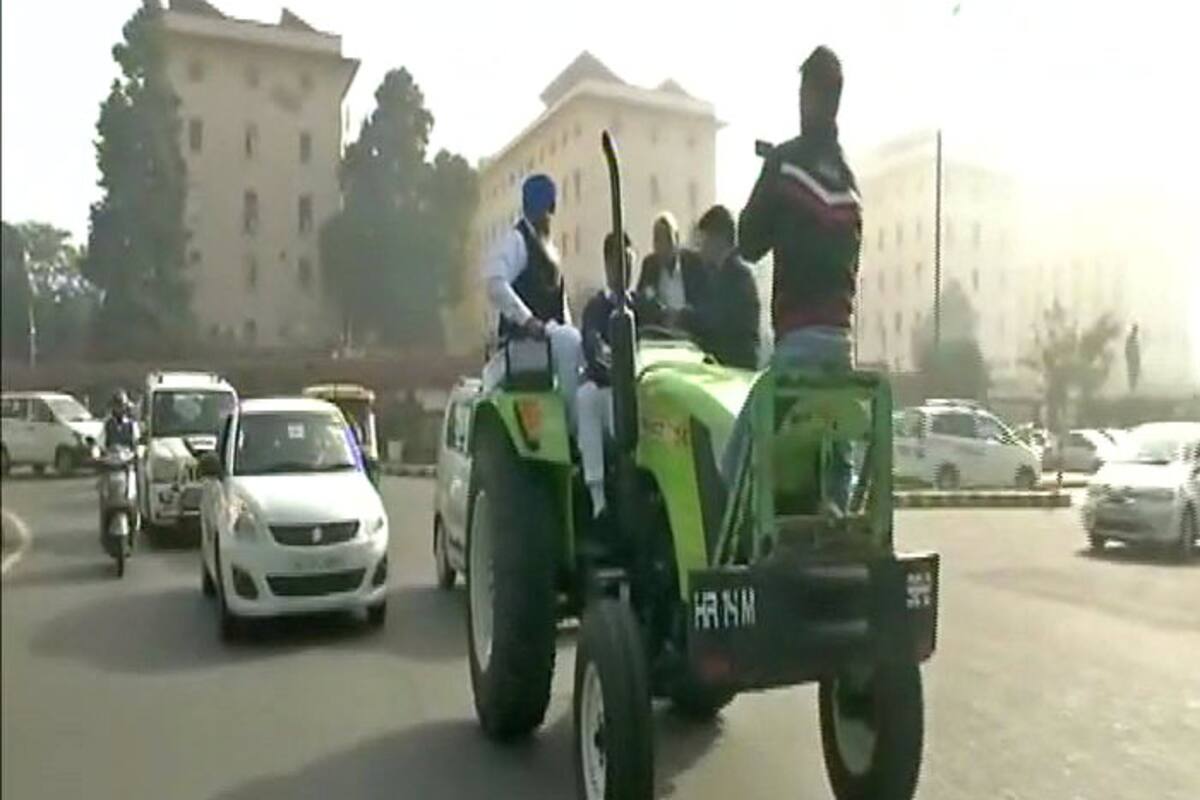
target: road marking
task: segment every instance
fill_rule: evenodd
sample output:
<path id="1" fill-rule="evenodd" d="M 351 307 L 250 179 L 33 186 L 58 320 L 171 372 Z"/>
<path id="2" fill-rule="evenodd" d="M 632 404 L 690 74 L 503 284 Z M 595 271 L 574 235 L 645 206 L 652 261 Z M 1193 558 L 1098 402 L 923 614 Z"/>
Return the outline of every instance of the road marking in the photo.
<path id="1" fill-rule="evenodd" d="M 15 551 L 4 557 L 0 565 L 0 576 L 6 575 L 23 557 L 31 545 L 32 537 L 30 529 L 20 517 L 6 509 L 0 509 L 0 514 L 3 518 L 3 523 L 6 527 L 11 526 L 19 541 Z"/>

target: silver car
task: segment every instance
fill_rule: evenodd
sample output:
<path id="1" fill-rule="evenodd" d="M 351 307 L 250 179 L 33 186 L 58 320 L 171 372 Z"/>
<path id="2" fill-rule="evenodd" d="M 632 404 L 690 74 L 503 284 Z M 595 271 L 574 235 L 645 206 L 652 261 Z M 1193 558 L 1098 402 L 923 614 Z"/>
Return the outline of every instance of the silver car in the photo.
<path id="1" fill-rule="evenodd" d="M 1145 424 L 1132 430 L 1128 441 L 1114 452 L 1089 483 L 1082 513 L 1091 548 L 1100 552 L 1110 540 L 1171 546 L 1184 560 L 1196 553 L 1200 510 L 1197 483 L 1200 472 L 1200 423 L 1175 422 Z"/>

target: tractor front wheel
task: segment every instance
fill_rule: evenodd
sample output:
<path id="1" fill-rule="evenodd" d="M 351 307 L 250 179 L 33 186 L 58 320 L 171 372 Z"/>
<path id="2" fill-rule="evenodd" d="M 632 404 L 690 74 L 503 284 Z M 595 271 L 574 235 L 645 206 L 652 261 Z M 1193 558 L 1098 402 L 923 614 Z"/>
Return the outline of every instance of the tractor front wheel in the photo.
<path id="1" fill-rule="evenodd" d="M 476 452 L 478 487 L 474 500 L 467 545 L 468 628 L 470 673 L 477 715 L 486 735 L 502 741 L 526 735 L 542 724 L 549 701 L 556 646 L 555 525 L 551 498 L 535 472 L 519 460 L 499 425 L 483 428 Z"/>
<path id="2" fill-rule="evenodd" d="M 851 667 L 821 682 L 819 693 L 820 728 L 827 772 L 835 797 L 839 800 L 910 800 L 914 795 L 920 768 L 924 727 L 921 676 L 917 665 L 901 663 Z"/>
<path id="3" fill-rule="evenodd" d="M 574 721 L 576 796 L 582 800 L 651 800 L 654 790 L 653 728 L 646 656 L 638 624 L 628 603 L 604 597 L 589 604 L 582 620 L 574 676 Z"/>

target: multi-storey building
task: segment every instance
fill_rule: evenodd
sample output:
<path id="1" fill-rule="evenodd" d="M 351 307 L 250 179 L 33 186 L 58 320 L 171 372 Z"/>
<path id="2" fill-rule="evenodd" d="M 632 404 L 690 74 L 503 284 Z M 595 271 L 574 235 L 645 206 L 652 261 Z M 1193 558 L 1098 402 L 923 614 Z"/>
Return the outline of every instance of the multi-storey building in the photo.
<path id="1" fill-rule="evenodd" d="M 322 292 L 318 247 L 319 226 L 341 206 L 337 170 L 342 148 L 342 102 L 359 63 L 341 55 L 341 36 L 317 31 L 286 9 L 276 25 L 229 18 L 204 0 L 172 0 L 163 17 L 167 70 L 180 102 L 183 152 L 189 172 L 185 221 L 190 233 L 187 254 L 193 312 L 205 335 L 253 346 L 319 345 L 334 339 L 334 325 Z"/>

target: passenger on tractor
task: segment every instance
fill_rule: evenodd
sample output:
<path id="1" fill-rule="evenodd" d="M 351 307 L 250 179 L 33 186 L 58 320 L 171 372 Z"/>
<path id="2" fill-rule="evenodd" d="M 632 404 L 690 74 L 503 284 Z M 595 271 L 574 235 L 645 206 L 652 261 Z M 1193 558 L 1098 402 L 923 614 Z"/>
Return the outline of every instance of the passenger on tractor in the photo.
<path id="1" fill-rule="evenodd" d="M 613 433 L 613 405 L 610 373 L 612 357 L 609 327 L 609 321 L 616 304 L 616 288 L 620 283 L 620 271 L 633 261 L 632 246 L 628 236 L 623 237 L 628 257 L 623 261 L 615 233 L 609 232 L 605 238 L 603 247 L 607 287 L 594 295 L 585 306 L 582 319 L 583 354 L 585 359 L 584 380 L 578 391 L 578 444 L 582 462 L 584 481 L 590 495 L 594 517 L 599 518 L 606 510 L 604 445 L 604 437 Z"/>
<path id="2" fill-rule="evenodd" d="M 723 365 L 750 370 L 757 369 L 759 362 L 760 302 L 752 270 L 739 254 L 736 242 L 736 224 L 730 211 L 722 205 L 714 205 L 699 219 L 700 252 L 709 269 L 708 288 L 696 314 L 695 333 L 698 345 Z"/>
<path id="3" fill-rule="evenodd" d="M 779 366 L 832 370 L 852 369 L 852 318 L 862 226 L 862 208 L 854 176 L 846 162 L 838 140 L 837 115 L 843 83 L 842 65 L 833 51 L 824 46 L 814 49 L 801 68 L 800 104 L 801 136 L 775 147 L 768 155 L 739 221 L 740 250 L 753 263 L 772 251 L 774 263 L 772 315 L 775 343 L 773 362 Z M 742 408 L 722 460 L 722 471 L 727 480 L 733 480 L 746 452 L 749 438 L 749 408 Z M 836 450 L 830 483 L 832 503 L 839 509 L 846 509 L 851 476 L 850 451 L 841 445 Z"/>
<path id="4" fill-rule="evenodd" d="M 486 260 L 484 267 L 487 295 L 499 318 L 497 335 L 502 347 L 488 360 L 483 372 L 483 382 L 486 388 L 496 387 L 504 380 L 506 368 L 505 347 L 515 340 L 548 340 L 558 389 L 564 399 L 570 423 L 574 421 L 574 407 L 582 358 L 581 341 L 578 330 L 572 326 L 558 254 L 552 240 L 551 221 L 556 209 L 556 187 L 548 175 L 536 174 L 526 179 L 522 186 L 522 216 Z"/>
<path id="5" fill-rule="evenodd" d="M 639 324 L 665 327 L 690 331 L 697 307 L 707 293 L 708 271 L 702 261 L 700 254 L 680 246 L 678 226 L 672 213 L 664 212 L 655 221 L 653 227 L 653 250 L 642 262 L 635 294 L 635 314 Z"/>

